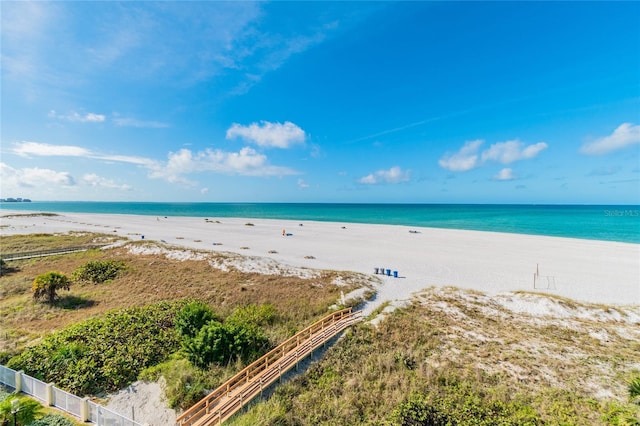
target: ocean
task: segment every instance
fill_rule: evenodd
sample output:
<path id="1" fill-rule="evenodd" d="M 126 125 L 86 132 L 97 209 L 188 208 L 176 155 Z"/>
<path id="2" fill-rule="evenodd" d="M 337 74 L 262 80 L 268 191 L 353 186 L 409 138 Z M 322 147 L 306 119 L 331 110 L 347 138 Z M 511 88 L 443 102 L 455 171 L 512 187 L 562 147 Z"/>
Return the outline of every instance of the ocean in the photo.
<path id="1" fill-rule="evenodd" d="M 213 218 L 230 217 L 341 222 L 346 223 L 368 223 L 500 232 L 552 236 L 633 243 L 640 243 L 640 206 L 592 205 L 481 205 L 446 204 L 342 204 L 320 203 L 161 203 L 139 202 L 51 202 L 9 203 L 0 203 L 0 210 L 24 210 L 42 212 L 63 212 L 143 215 L 156 216 L 183 216 Z"/>

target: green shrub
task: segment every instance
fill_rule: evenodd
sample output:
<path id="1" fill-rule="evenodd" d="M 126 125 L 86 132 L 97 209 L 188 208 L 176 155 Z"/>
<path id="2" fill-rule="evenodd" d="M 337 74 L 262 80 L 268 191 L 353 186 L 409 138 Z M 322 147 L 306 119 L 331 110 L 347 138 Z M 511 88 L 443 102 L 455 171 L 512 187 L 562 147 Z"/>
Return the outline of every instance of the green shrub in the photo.
<path id="1" fill-rule="evenodd" d="M 186 304 L 178 313 L 176 317 L 175 324 L 177 330 L 179 334 L 187 338 L 191 338 L 195 337 L 204 325 L 213 320 L 217 319 L 212 309 L 206 304 L 200 301 L 191 301 Z"/>
<path id="2" fill-rule="evenodd" d="M 33 296 L 35 300 L 45 299 L 49 303 L 53 303 L 57 298 L 57 291 L 61 289 L 70 290 L 71 281 L 65 274 L 58 272 L 52 272 L 54 271 L 37 276 L 34 280 L 32 286 Z"/>
<path id="3" fill-rule="evenodd" d="M 185 348 L 188 359 L 195 365 L 203 368 L 213 363 L 221 365 L 226 365 L 237 360 L 247 362 L 254 359 L 264 352 L 269 346 L 269 341 L 258 327 L 240 323 L 223 324 L 216 321 L 211 321 L 203 327 L 195 337 L 186 341 Z"/>
<path id="4" fill-rule="evenodd" d="M 50 335 L 37 345 L 28 348 L 8 361 L 8 366 L 16 370 L 23 370 L 28 374 L 46 382 L 53 382 L 57 386 L 79 395 L 94 395 L 102 392 L 118 390 L 136 380 L 139 373 L 145 368 L 163 361 L 180 348 L 180 338 L 174 327 L 175 315 L 182 307 L 181 302 L 169 303 L 165 302 L 142 308 L 133 308 L 107 313 L 104 317 L 87 320 Z"/>
<path id="5" fill-rule="evenodd" d="M 74 271 L 72 275 L 72 278 L 77 281 L 82 281 L 94 283 L 103 283 L 109 280 L 115 279 L 120 273 L 126 269 L 125 263 L 121 261 L 111 260 L 105 260 L 103 261 L 90 261 L 85 264 Z"/>
<path id="6" fill-rule="evenodd" d="M 48 414 L 39 419 L 32 422 L 27 425 L 30 426 L 74 426 L 74 423 L 65 417 L 61 415 L 57 414 Z"/>

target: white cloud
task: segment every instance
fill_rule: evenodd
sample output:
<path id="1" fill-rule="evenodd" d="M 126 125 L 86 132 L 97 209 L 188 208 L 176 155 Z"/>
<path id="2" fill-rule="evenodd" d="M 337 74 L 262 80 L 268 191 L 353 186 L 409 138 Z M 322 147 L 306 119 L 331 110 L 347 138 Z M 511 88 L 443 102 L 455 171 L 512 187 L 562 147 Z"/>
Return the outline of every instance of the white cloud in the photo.
<path id="1" fill-rule="evenodd" d="M 74 186 L 75 182 L 74 178 L 67 172 L 58 172 L 50 169 L 38 168 L 29 168 L 15 169 L 4 163 L 0 163 L 0 176 L 2 179 L 2 191 L 16 190 L 20 188 L 40 188 L 47 187 L 51 185 Z"/>
<path id="2" fill-rule="evenodd" d="M 38 156 L 59 156 L 82 157 L 90 157 L 90 152 L 84 148 L 76 146 L 54 145 L 43 143 L 24 141 L 23 142 L 15 143 L 12 152 L 17 155 L 27 157 L 31 155 Z"/>
<path id="3" fill-rule="evenodd" d="M 512 180 L 516 178 L 511 168 L 504 168 L 498 172 L 494 177 L 495 180 L 500 180 L 504 181 L 508 180 Z"/>
<path id="4" fill-rule="evenodd" d="M 64 146 L 33 142 L 23 142 L 14 144 L 13 153 L 24 157 L 35 156 L 63 156 L 88 158 L 102 161 L 126 163 L 141 166 L 149 170 L 149 177 L 155 179 L 163 179 L 172 183 L 180 183 L 191 186 L 196 185 L 184 175 L 203 172 L 209 172 L 250 176 L 282 176 L 299 174 L 295 170 L 285 167 L 270 165 L 266 155 L 259 153 L 252 148 L 246 146 L 237 152 L 229 152 L 209 149 L 195 153 L 187 149 L 169 153 L 165 162 L 142 157 L 95 153 L 82 147 L 74 146 Z M 85 176 L 83 182 L 89 185 L 123 189 L 128 190 L 126 186 L 116 184 L 110 181 L 91 174 Z"/>
<path id="5" fill-rule="evenodd" d="M 509 164 L 516 161 L 533 158 L 548 147 L 546 143 L 542 142 L 526 146 L 524 143 L 516 139 L 511 141 L 501 142 L 493 144 L 486 150 L 482 154 L 482 161 L 485 162 L 491 160 L 499 162 L 503 164 Z"/>
<path id="6" fill-rule="evenodd" d="M 85 174 L 82 178 L 80 183 L 97 188 L 116 189 L 127 191 L 132 190 L 131 186 L 124 184 L 117 184 L 112 180 L 101 177 L 94 173 L 89 174 Z"/>
<path id="7" fill-rule="evenodd" d="M 359 179 L 359 183 L 366 184 L 391 183 L 398 183 L 405 182 L 410 180 L 410 171 L 404 171 L 398 166 L 390 168 L 389 170 L 380 170 Z"/>
<path id="8" fill-rule="evenodd" d="M 451 171 L 460 172 L 467 171 L 484 164 L 489 161 L 495 161 L 504 164 L 509 164 L 516 161 L 534 158 L 549 146 L 544 142 L 540 142 L 535 144 L 527 145 L 516 139 L 516 140 L 494 143 L 479 155 L 479 148 L 483 144 L 483 140 L 467 141 L 459 151 L 452 154 L 447 152 L 439 161 L 439 165 L 443 168 Z"/>
<path id="9" fill-rule="evenodd" d="M 167 164 L 155 164 L 151 169 L 150 177 L 164 179 L 170 182 L 178 182 L 191 184 L 183 175 L 202 172 L 212 172 L 236 175 L 255 176 L 280 176 L 297 174 L 298 172 L 288 168 L 270 165 L 266 156 L 258 153 L 250 147 L 244 147 L 238 152 L 229 152 L 209 149 L 195 153 L 187 149 L 182 149 L 174 153 L 169 153 Z"/>
<path id="10" fill-rule="evenodd" d="M 599 138 L 591 142 L 585 144 L 581 147 L 580 152 L 589 155 L 601 155 L 633 145 L 640 143 L 640 125 L 635 125 L 631 123 L 623 123 L 615 129 L 611 135 Z"/>
<path id="11" fill-rule="evenodd" d="M 478 164 L 478 149 L 483 144 L 483 140 L 475 140 L 473 141 L 467 141 L 459 151 L 453 154 L 447 153 L 439 160 L 439 164 L 441 167 L 451 171 L 467 171 L 475 168 Z"/>
<path id="12" fill-rule="evenodd" d="M 161 122 L 155 121 L 150 121 L 140 120 L 133 118 L 115 117 L 117 118 L 112 119 L 116 126 L 123 127 L 148 128 L 166 128 L 170 127 L 169 124 Z"/>
<path id="13" fill-rule="evenodd" d="M 53 145 L 44 143 L 24 141 L 24 142 L 15 143 L 11 152 L 17 155 L 25 157 L 34 156 L 56 156 L 79 157 L 108 161 L 121 162 L 152 167 L 156 161 L 142 157 L 115 155 L 108 155 L 96 153 L 81 147 L 77 146 Z"/>
<path id="14" fill-rule="evenodd" d="M 303 179 L 298 179 L 297 184 L 299 189 L 305 189 L 309 188 L 310 185 L 306 183 Z"/>
<path id="15" fill-rule="evenodd" d="M 248 126 L 243 126 L 237 123 L 233 123 L 226 133 L 226 139 L 241 138 L 245 140 L 256 144 L 262 147 L 267 147 L 288 148 L 295 144 L 299 144 L 304 143 L 306 136 L 304 131 L 292 122 L 287 121 L 283 124 L 279 123 L 273 123 L 266 121 L 261 121 L 260 124 L 254 122 Z"/>
<path id="16" fill-rule="evenodd" d="M 55 110 L 51 110 L 48 115 L 49 118 L 52 118 L 71 122 L 92 123 L 100 123 L 105 121 L 106 119 L 105 115 L 102 114 L 92 113 L 91 112 L 83 114 L 73 111 L 66 115 L 58 114 Z"/>
<path id="17" fill-rule="evenodd" d="M 209 191 L 209 189 L 207 188 L 201 188 L 200 193 L 203 195 L 207 194 Z"/>

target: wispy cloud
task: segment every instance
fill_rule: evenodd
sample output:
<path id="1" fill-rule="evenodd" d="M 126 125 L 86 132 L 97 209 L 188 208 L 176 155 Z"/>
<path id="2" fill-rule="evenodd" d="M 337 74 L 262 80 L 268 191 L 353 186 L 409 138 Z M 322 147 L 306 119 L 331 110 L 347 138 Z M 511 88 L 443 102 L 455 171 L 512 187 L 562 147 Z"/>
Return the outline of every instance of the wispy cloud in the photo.
<path id="1" fill-rule="evenodd" d="M 157 121 L 145 120 L 140 120 L 133 118 L 129 118 L 117 116 L 113 118 L 114 125 L 121 127 L 149 128 L 167 128 L 171 126 L 169 124 Z"/>
<path id="2" fill-rule="evenodd" d="M 91 174 L 86 174 L 82 177 L 81 182 L 82 184 L 97 188 L 116 189 L 125 191 L 129 191 L 132 189 L 130 185 L 124 184 L 116 184 L 113 180 L 101 177 L 94 173 L 89 173 Z"/>
<path id="3" fill-rule="evenodd" d="M 494 161 L 503 164 L 509 164 L 517 161 L 535 158 L 541 152 L 549 146 L 544 142 L 528 145 L 516 139 L 514 140 L 492 144 L 489 148 L 480 153 L 480 147 L 485 141 L 481 140 L 467 141 L 456 153 L 445 153 L 439 161 L 439 165 L 443 168 L 451 171 L 460 172 L 467 171 L 482 165 L 490 161 Z"/>
<path id="4" fill-rule="evenodd" d="M 609 176 L 614 174 L 620 171 L 622 167 L 616 166 L 612 166 L 608 167 L 600 167 L 593 170 L 586 175 L 588 176 Z"/>
<path id="5" fill-rule="evenodd" d="M 36 87 L 41 91 L 55 87 L 57 91 L 95 83 L 96 77 L 106 73 L 115 81 L 129 81 L 188 87 L 207 81 L 223 88 L 221 95 L 246 93 L 267 74 L 280 68 L 292 58 L 323 42 L 341 28 L 343 15 L 339 10 L 311 15 L 305 26 L 275 26 L 265 23 L 265 16 L 269 16 L 271 5 L 263 2 L 193 2 L 187 7 L 177 2 L 122 3 L 115 6 L 108 2 L 4 2 L 2 17 L 2 56 L 3 70 L 13 83 L 24 90 Z"/>
<path id="6" fill-rule="evenodd" d="M 91 154 L 89 150 L 78 146 L 62 145 L 54 145 L 36 142 L 25 141 L 23 142 L 15 143 L 10 151 L 19 156 L 25 157 L 34 156 L 57 156 L 80 157 L 89 157 Z"/>
<path id="7" fill-rule="evenodd" d="M 388 183 L 395 184 L 410 181 L 410 171 L 403 171 L 400 167 L 396 166 L 386 170 L 379 170 L 375 172 L 365 176 L 359 179 L 358 182 L 362 184 L 373 184 Z"/>
<path id="8" fill-rule="evenodd" d="M 72 122 L 91 123 L 100 123 L 105 121 L 106 116 L 102 114 L 92 113 L 80 113 L 73 111 L 67 114 L 58 114 L 55 110 L 51 110 L 48 115 L 49 119 L 50 118 Z"/>
<path id="9" fill-rule="evenodd" d="M 24 142 L 14 143 L 11 152 L 22 157 L 41 156 L 55 156 L 78 157 L 134 164 L 139 165 L 152 166 L 156 161 L 143 157 L 104 154 L 93 152 L 87 149 L 78 146 L 62 145 L 55 145 L 43 143 L 26 141 Z"/>
<path id="10" fill-rule="evenodd" d="M 306 189 L 310 187 L 310 185 L 306 183 L 303 179 L 298 179 L 297 184 L 299 189 Z"/>
<path id="11" fill-rule="evenodd" d="M 262 147 L 266 147 L 289 148 L 296 144 L 303 144 L 306 136 L 304 130 L 291 122 L 287 121 L 283 124 L 279 123 L 273 123 L 266 121 L 261 121 L 260 124 L 254 123 L 247 126 L 243 126 L 237 123 L 233 123 L 226 133 L 226 138 L 229 139 L 241 138 L 247 142 L 254 143 Z"/>
<path id="12" fill-rule="evenodd" d="M 640 144 L 640 125 L 635 125 L 631 123 L 623 123 L 614 130 L 612 134 L 594 140 L 583 145 L 580 150 L 581 153 L 589 155 L 602 155 L 631 146 L 635 144 Z"/>

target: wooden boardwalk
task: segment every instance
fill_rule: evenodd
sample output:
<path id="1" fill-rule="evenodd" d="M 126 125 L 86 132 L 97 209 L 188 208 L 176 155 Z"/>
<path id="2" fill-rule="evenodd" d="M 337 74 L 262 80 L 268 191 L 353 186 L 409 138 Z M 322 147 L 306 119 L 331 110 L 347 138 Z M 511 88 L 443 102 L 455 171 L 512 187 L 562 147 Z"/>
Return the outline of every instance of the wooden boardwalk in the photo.
<path id="1" fill-rule="evenodd" d="M 361 319 L 361 312 L 353 313 L 351 307 L 329 315 L 293 336 L 271 351 L 245 368 L 177 418 L 177 425 L 200 426 L 218 425 L 227 420 L 251 400 L 315 350 L 349 326 Z"/>
<path id="2" fill-rule="evenodd" d="M 59 255 L 70 253 L 80 252 L 103 247 L 108 244 L 94 244 L 92 245 L 77 246 L 69 247 L 26 252 L 14 253 L 0 253 L 0 258 L 6 261 L 26 259 L 40 257 Z"/>

